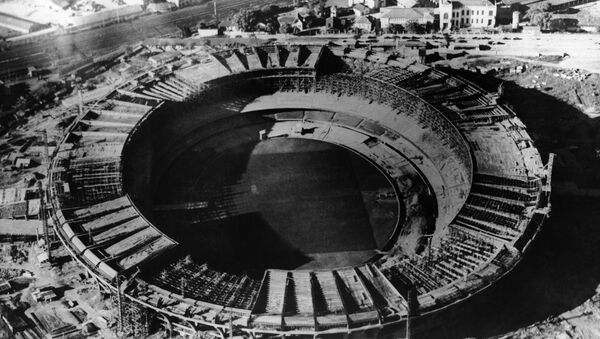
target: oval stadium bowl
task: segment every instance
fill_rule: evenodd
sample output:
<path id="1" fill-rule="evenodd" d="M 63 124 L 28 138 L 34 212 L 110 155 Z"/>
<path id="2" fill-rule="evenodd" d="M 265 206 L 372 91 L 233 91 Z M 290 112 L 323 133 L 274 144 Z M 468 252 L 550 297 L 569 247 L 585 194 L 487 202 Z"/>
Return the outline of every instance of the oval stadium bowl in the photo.
<path id="1" fill-rule="evenodd" d="M 363 331 L 405 321 L 455 304 L 493 284 L 517 264 L 549 214 L 550 175 L 521 120 L 496 96 L 451 72 L 406 61 L 383 52 L 325 46 L 288 45 L 247 48 L 184 55 L 177 52 L 147 58 L 152 70 L 133 77 L 83 111 L 54 152 L 50 168 L 50 200 L 55 231 L 70 253 L 108 289 L 120 288 L 127 298 L 155 311 L 164 322 L 195 329 L 231 330 L 257 334 L 314 335 Z"/>

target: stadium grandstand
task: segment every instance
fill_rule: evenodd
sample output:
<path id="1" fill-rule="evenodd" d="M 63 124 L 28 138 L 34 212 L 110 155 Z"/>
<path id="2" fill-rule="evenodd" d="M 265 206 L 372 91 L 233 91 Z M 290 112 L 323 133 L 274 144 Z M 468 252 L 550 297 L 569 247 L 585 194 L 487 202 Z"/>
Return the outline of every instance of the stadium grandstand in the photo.
<path id="1" fill-rule="evenodd" d="M 177 55 L 122 84 L 103 99 L 86 106 L 54 152 L 50 168 L 49 194 L 55 231 L 68 250 L 106 289 L 121 290 L 125 297 L 153 310 L 166 329 L 187 336 L 201 330 L 213 330 L 224 338 L 232 333 L 314 336 L 367 330 L 404 322 L 410 316 L 423 315 L 457 303 L 493 284 L 519 262 L 550 212 L 551 155 L 544 163 L 524 125 L 496 93 L 488 92 L 449 71 L 412 63 L 387 53 L 339 47 L 286 45 L 234 49 L 205 54 L 199 63 L 181 62 L 190 56 Z M 245 270 L 226 270 L 198 253 L 174 230 L 180 228 L 178 216 L 185 215 L 194 225 L 248 216 L 250 202 L 227 196 L 215 197 L 205 191 L 193 192 L 195 200 L 157 201 L 157 193 L 186 189 L 186 157 L 191 151 L 208 164 L 231 137 L 243 140 L 247 136 L 257 142 L 294 139 L 322 142 L 349 150 L 377 168 L 390 182 L 399 211 L 391 231 L 370 255 L 350 264 L 303 268 L 298 264 L 255 266 Z M 203 239 L 200 247 L 215 244 Z"/>

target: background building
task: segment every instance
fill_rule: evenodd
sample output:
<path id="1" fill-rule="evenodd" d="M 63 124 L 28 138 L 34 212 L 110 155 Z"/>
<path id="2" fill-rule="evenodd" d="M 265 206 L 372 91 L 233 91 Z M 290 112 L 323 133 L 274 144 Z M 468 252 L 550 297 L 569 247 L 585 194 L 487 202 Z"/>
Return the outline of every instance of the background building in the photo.
<path id="1" fill-rule="evenodd" d="M 381 24 L 381 28 L 384 29 L 390 26 L 395 24 L 400 25 L 405 25 L 410 22 L 415 22 L 421 24 L 433 23 L 435 18 L 432 8 L 401 8 L 389 7 L 387 8 L 382 8 L 381 10 L 382 14 L 380 18 Z"/>
<path id="2" fill-rule="evenodd" d="M 453 29 L 474 27 L 475 28 L 494 27 L 496 23 L 496 16 L 497 10 L 496 6 L 487 0 L 469 0 L 447 1 L 442 0 L 439 4 L 440 22 L 440 29 L 443 31 Z"/>

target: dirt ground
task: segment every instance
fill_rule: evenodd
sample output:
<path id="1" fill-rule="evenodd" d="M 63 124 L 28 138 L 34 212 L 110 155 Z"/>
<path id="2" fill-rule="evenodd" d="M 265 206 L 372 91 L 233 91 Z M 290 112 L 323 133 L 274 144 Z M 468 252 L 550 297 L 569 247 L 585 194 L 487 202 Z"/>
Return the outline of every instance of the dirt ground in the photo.
<path id="1" fill-rule="evenodd" d="M 56 265 L 39 264 L 37 257 L 43 250 L 33 243 L 24 243 L 23 248 L 28 254 L 27 260 L 21 263 L 16 263 L 5 259 L 0 262 L 0 267 L 27 271 L 31 273 L 33 277 L 28 284 L 17 284 L 12 293 L 1 297 L 0 304 L 16 306 L 20 309 L 24 308 L 24 313 L 29 316 L 33 312 L 53 313 L 61 315 L 77 313 L 83 317 L 80 321 L 75 317 L 61 317 L 62 320 L 77 327 L 81 325 L 81 321 L 93 321 L 101 330 L 95 335 L 90 336 L 90 338 L 116 338 L 111 329 L 106 326 L 100 318 L 113 321 L 116 313 L 112 307 L 112 304 L 100 296 L 98 286 L 93 279 L 89 278 L 84 269 L 68 255 L 67 251 L 61 247 L 53 248 L 52 252 Z M 36 302 L 32 296 L 33 289 L 43 286 L 52 286 L 57 294 L 58 299 L 50 302 Z M 72 308 L 65 305 L 64 300 L 75 300 L 76 306 Z M 0 329 L 0 337 L 13 338 L 6 330 Z M 31 326 L 36 331 L 42 333 L 36 326 Z"/>

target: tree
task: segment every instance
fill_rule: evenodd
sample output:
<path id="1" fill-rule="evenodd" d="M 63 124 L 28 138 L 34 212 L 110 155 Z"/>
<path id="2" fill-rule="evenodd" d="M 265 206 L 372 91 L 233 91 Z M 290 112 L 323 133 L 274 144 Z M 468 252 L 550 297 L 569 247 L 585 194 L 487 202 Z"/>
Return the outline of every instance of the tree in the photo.
<path id="1" fill-rule="evenodd" d="M 423 26 L 415 21 L 410 21 L 412 22 L 408 22 L 406 26 L 406 32 L 412 34 L 423 34 L 425 30 Z"/>
<path id="2" fill-rule="evenodd" d="M 292 26 L 288 23 L 283 23 L 279 28 L 279 32 L 283 34 L 289 34 L 293 32 L 293 30 Z"/>
<path id="3" fill-rule="evenodd" d="M 524 18 L 529 19 L 530 23 L 534 25 L 540 26 L 541 28 L 545 28 L 550 20 L 552 15 L 550 12 L 550 3 L 546 2 L 541 4 L 533 5 L 526 11 Z"/>
<path id="4" fill-rule="evenodd" d="M 254 30 L 258 21 L 259 16 L 259 12 L 257 11 L 244 8 L 234 15 L 233 20 L 236 24 L 239 29 L 245 32 L 249 32 Z"/>
<path id="5" fill-rule="evenodd" d="M 390 24 L 388 27 L 388 29 L 389 33 L 394 34 L 399 34 L 403 32 L 404 31 L 404 27 L 402 25 L 398 24 Z"/>
<path id="6" fill-rule="evenodd" d="M 317 12 L 315 13 L 318 17 L 322 17 L 326 16 L 326 9 L 325 11 L 326 5 L 326 1 L 324 0 L 320 0 L 318 5 L 315 11 Z"/>
<path id="7" fill-rule="evenodd" d="M 578 21 L 577 19 L 565 18 L 558 18 L 560 19 L 555 19 L 549 20 L 548 24 L 547 25 L 549 30 L 563 32 L 570 28 L 579 26 L 578 25 Z"/>
<path id="8" fill-rule="evenodd" d="M 436 26 L 431 22 L 428 21 L 424 26 L 424 29 L 426 33 L 431 33 L 435 31 L 436 30 Z"/>

